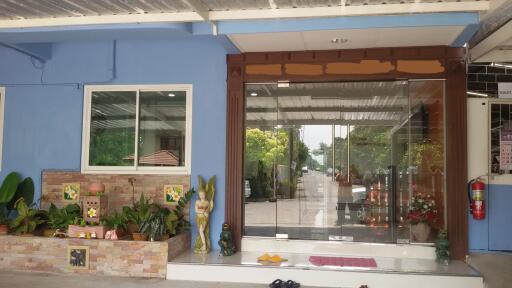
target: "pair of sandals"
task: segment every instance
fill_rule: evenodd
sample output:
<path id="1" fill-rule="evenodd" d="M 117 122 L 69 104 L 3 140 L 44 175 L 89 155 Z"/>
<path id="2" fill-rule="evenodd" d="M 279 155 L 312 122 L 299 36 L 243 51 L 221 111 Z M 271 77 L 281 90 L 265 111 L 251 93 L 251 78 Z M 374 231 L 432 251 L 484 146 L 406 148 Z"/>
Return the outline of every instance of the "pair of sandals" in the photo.
<path id="1" fill-rule="evenodd" d="M 286 282 L 280 279 L 276 279 L 270 284 L 269 285 L 270 288 L 299 288 L 301 284 L 291 280 L 286 281 Z"/>

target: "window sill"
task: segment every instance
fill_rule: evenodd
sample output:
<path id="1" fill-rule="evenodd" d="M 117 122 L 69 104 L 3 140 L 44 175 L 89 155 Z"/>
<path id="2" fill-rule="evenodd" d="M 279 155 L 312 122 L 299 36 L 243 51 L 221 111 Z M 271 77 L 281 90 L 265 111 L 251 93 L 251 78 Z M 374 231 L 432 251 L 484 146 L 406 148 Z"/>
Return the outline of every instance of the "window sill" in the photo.
<path id="1" fill-rule="evenodd" d="M 89 170 L 91 169 L 87 170 L 82 169 L 81 172 L 83 174 L 107 174 L 130 175 L 190 175 L 190 172 L 185 169 L 181 170 L 171 170 L 173 171 L 165 170 Z"/>

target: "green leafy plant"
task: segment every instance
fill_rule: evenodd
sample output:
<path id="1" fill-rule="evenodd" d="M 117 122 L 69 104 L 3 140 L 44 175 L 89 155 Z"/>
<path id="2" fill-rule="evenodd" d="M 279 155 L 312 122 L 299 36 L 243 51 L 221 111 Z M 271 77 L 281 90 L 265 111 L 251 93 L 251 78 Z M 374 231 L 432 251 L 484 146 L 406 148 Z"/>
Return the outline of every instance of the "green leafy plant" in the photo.
<path id="1" fill-rule="evenodd" d="M 4 219 L 8 219 L 11 213 L 16 210 L 15 205 L 19 199 L 23 198 L 25 202 L 30 206 L 33 202 L 34 198 L 34 185 L 33 181 L 29 176 L 20 182 L 21 178 L 19 174 L 15 172 L 10 172 L 5 178 L 0 188 L 0 218 Z"/>
<path id="2" fill-rule="evenodd" d="M 41 225 L 46 223 L 48 215 L 46 211 L 40 210 L 33 207 L 29 207 L 25 202 L 23 198 L 21 198 L 14 205 L 18 213 L 17 217 L 11 222 L 11 228 L 14 230 L 16 234 L 28 234 L 32 233 Z"/>
<path id="3" fill-rule="evenodd" d="M 136 225 L 139 230 L 142 223 L 145 218 L 147 218 L 151 211 L 150 211 L 152 205 L 149 200 L 145 198 L 143 194 L 141 194 L 139 201 L 134 204 L 134 207 L 130 207 L 126 206 L 122 209 L 125 219 L 130 223 Z"/>
<path id="4" fill-rule="evenodd" d="M 140 227 L 139 232 L 148 235 L 151 241 L 157 241 L 161 240 L 164 235 L 166 235 L 168 230 L 167 219 L 171 212 L 166 208 L 159 207 L 156 211 L 154 211 L 148 215 L 144 218 Z"/>
<path id="5" fill-rule="evenodd" d="M 112 212 L 108 216 L 101 220 L 102 225 L 103 225 L 110 229 L 117 230 L 122 230 L 126 231 L 127 229 L 127 221 L 123 214 L 116 211 Z"/>
<path id="6" fill-rule="evenodd" d="M 68 204 L 67 206 L 60 209 L 56 207 L 52 202 L 48 212 L 48 226 L 52 229 L 56 229 L 64 231 L 67 230 L 69 225 L 74 223 L 75 218 L 79 218 L 81 210 L 79 205 L 75 204 Z"/>
<path id="7" fill-rule="evenodd" d="M 179 234 L 183 232 L 189 231 L 191 226 L 189 221 L 185 217 L 184 211 L 188 203 L 192 198 L 196 191 L 192 188 L 185 193 L 183 197 L 179 200 L 177 205 L 171 214 L 175 214 L 175 217 L 170 217 L 168 221 L 169 221 L 169 227 L 168 227 L 170 235 L 175 235 Z M 171 224 L 171 218 L 176 218 Z"/>

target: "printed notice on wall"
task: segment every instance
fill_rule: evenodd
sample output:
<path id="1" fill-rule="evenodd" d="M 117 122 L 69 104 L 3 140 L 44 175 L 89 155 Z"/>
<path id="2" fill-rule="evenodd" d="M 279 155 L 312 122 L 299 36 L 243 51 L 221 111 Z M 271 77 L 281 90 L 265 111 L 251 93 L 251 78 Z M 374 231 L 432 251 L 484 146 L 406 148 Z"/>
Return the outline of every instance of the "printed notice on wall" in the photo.
<path id="1" fill-rule="evenodd" d="M 498 94 L 499 98 L 512 98 L 512 83 L 498 83 Z"/>
<path id="2" fill-rule="evenodd" d="M 512 129 L 502 129 L 500 132 L 500 170 L 512 170 Z"/>

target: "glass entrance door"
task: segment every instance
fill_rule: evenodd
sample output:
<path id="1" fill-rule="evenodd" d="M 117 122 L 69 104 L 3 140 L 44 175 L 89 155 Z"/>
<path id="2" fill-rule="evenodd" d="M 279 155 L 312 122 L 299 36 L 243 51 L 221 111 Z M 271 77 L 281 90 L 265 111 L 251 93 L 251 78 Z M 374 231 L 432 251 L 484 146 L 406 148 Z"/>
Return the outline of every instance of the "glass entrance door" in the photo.
<path id="1" fill-rule="evenodd" d="M 443 119 L 444 81 L 388 81 L 384 82 L 352 82 L 292 83 L 282 88 L 275 84 L 246 84 L 246 124 L 244 167 L 246 205 L 244 205 L 245 225 L 244 235 L 311 240 L 332 240 L 389 243 L 423 242 L 432 240 L 436 231 L 444 227 L 442 206 L 444 199 L 444 124 Z M 428 228 L 433 231 L 426 239 L 419 240 L 412 233 L 410 228 L 414 221 L 408 221 L 413 195 L 425 200 L 435 198 L 438 203 L 436 207 L 429 207 L 435 210 L 436 224 L 432 220 Z"/>

